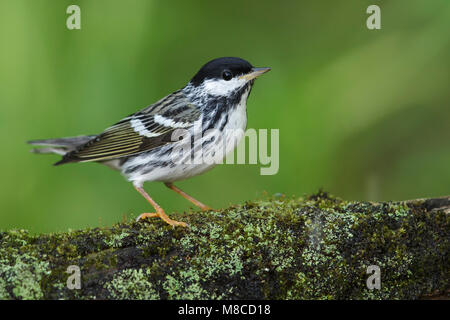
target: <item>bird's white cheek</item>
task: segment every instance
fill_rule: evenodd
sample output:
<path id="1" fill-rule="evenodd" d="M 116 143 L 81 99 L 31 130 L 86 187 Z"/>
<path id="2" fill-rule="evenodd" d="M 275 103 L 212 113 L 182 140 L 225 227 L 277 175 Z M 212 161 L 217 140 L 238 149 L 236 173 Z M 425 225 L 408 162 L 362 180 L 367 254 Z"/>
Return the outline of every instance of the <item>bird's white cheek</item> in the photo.
<path id="1" fill-rule="evenodd" d="M 206 92 L 211 95 L 218 96 L 226 96 L 232 92 L 240 88 L 245 85 L 246 81 L 242 79 L 234 78 L 232 80 L 226 81 L 222 79 L 216 80 L 206 80 L 203 85 L 203 90 Z"/>

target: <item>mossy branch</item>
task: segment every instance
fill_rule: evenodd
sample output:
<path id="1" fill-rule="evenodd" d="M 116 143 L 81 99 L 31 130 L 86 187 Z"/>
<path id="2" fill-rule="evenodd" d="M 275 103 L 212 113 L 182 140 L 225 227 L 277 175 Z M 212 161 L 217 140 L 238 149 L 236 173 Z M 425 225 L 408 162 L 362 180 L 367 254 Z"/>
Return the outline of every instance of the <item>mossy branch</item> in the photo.
<path id="1" fill-rule="evenodd" d="M 218 211 L 172 214 L 171 217 L 188 222 L 191 228 L 173 228 L 156 219 L 145 222 L 120 223 L 111 227 L 35 236 L 31 236 L 25 230 L 14 230 L 0 233 L 0 298 L 6 299 L 212 299 L 415 299 L 437 294 L 448 297 L 449 283 L 450 197 L 399 202 L 375 203 L 344 201 L 322 193 L 299 199 L 279 197 L 256 201 Z M 371 265 L 379 266 L 381 273 L 381 289 L 367 289 L 367 267 Z M 69 264 L 79 266 L 81 271 L 81 289 L 68 289 L 67 284 Z"/>

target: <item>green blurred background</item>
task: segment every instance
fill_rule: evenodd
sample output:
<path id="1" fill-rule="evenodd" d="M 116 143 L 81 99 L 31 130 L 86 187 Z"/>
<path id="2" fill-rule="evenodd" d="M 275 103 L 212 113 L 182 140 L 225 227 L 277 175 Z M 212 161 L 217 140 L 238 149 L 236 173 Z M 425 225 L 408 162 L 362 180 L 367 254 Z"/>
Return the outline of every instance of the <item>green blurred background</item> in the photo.
<path id="1" fill-rule="evenodd" d="M 346 199 L 383 200 L 438 196 L 450 193 L 450 0 L 344 1 L 164 1 L 124 0 L 66 1 L 42 0 L 36 1 L 0 0 L 0 136 L 1 142 L 0 229 L 25 228 L 35 233 L 109 225 L 125 217 L 131 218 L 142 212 L 151 212 L 149 205 L 118 173 L 95 163 L 52 166 L 59 156 L 38 156 L 28 152 L 27 140 L 98 133 L 111 124 L 183 86 L 206 61 L 221 56 L 240 56 L 256 66 L 271 66 L 273 71 L 258 80 L 248 103 L 248 128 L 280 128 L 280 170 L 276 176 L 260 176 L 259 165 L 222 166 L 178 185 L 208 205 L 218 208 L 271 194 L 301 195 L 317 191 L 320 187 Z M 146 183 L 146 190 L 168 211 L 189 210 L 191 204 L 158 183 Z M 366 29 L 366 8 L 371 4 L 380 4 L 382 30 Z M 81 6 L 81 30 L 68 30 L 66 9 L 71 3 Z"/>

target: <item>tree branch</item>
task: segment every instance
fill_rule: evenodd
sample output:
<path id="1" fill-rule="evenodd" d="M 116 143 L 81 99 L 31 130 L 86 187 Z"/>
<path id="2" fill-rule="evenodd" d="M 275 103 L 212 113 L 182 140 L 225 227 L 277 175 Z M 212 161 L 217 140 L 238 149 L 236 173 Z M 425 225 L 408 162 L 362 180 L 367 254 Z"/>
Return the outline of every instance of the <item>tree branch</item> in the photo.
<path id="1" fill-rule="evenodd" d="M 158 219 L 137 223 L 133 222 L 121 223 L 110 227 L 33 236 L 22 230 L 13 230 L 0 233 L 0 299 L 260 299 L 416 299 L 437 295 L 448 298 L 449 285 L 450 197 L 381 203 L 344 201 L 322 193 L 299 199 L 278 197 L 250 202 L 218 211 L 171 214 L 172 218 L 190 223 L 190 228 L 172 228 Z M 372 265 L 380 267 L 381 289 L 368 289 L 366 282 L 368 277 L 367 268 Z M 66 282 L 71 274 L 66 272 L 69 265 L 79 266 L 81 273 L 81 289 L 69 289 Z"/>

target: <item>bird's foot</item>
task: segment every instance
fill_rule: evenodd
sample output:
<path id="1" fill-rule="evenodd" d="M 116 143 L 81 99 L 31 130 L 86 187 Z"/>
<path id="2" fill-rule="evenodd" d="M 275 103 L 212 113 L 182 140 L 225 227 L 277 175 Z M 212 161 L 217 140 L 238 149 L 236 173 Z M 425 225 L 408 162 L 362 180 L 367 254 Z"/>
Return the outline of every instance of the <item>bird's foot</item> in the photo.
<path id="1" fill-rule="evenodd" d="M 163 220 L 167 223 L 173 227 L 178 226 L 184 227 L 188 227 L 188 224 L 184 222 L 180 221 L 175 221 L 177 220 L 168 219 L 170 220 Z"/>
<path id="2" fill-rule="evenodd" d="M 160 217 L 165 222 L 173 227 L 177 226 L 186 227 L 188 226 L 187 223 L 171 219 L 162 211 L 163 212 L 155 213 L 143 213 L 137 217 L 136 221 L 139 221 L 146 218 Z"/>
<path id="3" fill-rule="evenodd" d="M 202 211 L 214 211 L 214 209 L 206 205 L 204 205 L 200 206 L 200 207 Z"/>
<path id="4" fill-rule="evenodd" d="M 139 215 L 136 219 L 137 222 L 143 219 L 148 218 L 158 217 L 158 214 L 156 213 L 143 213 Z"/>

